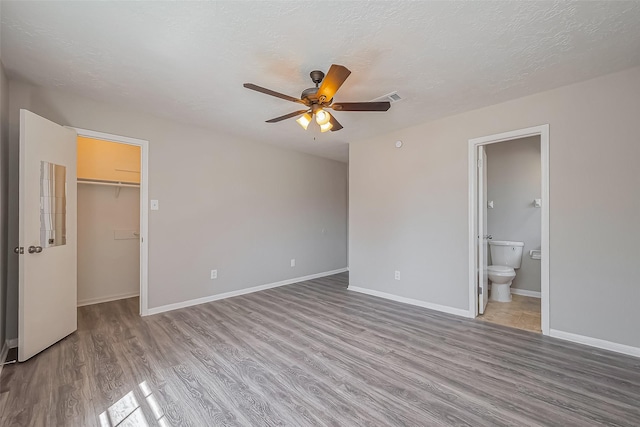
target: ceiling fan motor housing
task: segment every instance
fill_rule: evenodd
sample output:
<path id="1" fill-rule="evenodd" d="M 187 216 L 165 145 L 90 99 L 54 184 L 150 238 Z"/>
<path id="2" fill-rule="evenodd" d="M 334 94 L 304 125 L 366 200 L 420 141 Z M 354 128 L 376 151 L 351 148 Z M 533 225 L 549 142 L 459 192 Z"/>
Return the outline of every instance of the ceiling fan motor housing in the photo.
<path id="1" fill-rule="evenodd" d="M 301 99 L 307 99 L 310 101 L 318 100 L 317 99 L 316 95 L 318 91 L 318 87 L 313 87 L 315 88 L 308 88 L 303 91 L 301 95 Z"/>

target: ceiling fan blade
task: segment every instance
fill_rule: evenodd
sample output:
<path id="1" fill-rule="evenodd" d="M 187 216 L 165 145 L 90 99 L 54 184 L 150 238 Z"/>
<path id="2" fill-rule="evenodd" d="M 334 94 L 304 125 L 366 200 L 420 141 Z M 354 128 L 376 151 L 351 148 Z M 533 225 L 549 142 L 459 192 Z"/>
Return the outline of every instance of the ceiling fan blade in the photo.
<path id="1" fill-rule="evenodd" d="M 301 110 L 294 112 L 278 117 L 265 121 L 268 123 L 274 123 L 294 117 L 308 112 L 308 110 Z"/>
<path id="2" fill-rule="evenodd" d="M 330 115 L 330 122 L 332 125 L 331 131 L 337 131 L 342 129 L 343 127 L 337 120 L 333 115 Z"/>
<path id="3" fill-rule="evenodd" d="M 242 85 L 246 88 L 259 92 L 286 100 L 303 104 L 307 105 L 303 100 L 286 95 L 254 84 L 246 83 Z"/>
<path id="4" fill-rule="evenodd" d="M 385 111 L 389 110 L 390 106 L 390 102 L 384 101 L 386 102 L 357 102 L 335 103 L 331 105 L 331 108 L 337 111 Z"/>
<path id="5" fill-rule="evenodd" d="M 333 64 L 324 78 L 318 90 L 317 95 L 319 99 L 323 96 L 325 101 L 331 100 L 337 91 L 352 72 L 342 65 Z"/>

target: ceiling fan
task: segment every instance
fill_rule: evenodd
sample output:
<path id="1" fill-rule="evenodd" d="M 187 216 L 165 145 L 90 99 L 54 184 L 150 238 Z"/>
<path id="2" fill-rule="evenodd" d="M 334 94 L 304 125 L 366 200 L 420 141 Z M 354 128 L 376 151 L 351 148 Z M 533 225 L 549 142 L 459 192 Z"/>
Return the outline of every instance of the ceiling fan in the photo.
<path id="1" fill-rule="evenodd" d="M 316 86 L 304 90 L 299 98 L 292 97 L 272 90 L 249 83 L 242 85 L 246 88 L 283 99 L 305 105 L 307 108 L 265 121 L 269 123 L 274 123 L 301 115 L 296 121 L 306 130 L 311 122 L 313 115 L 322 132 L 330 131 L 338 131 L 344 127 L 325 109 L 332 109 L 336 111 L 387 111 L 390 107 L 390 102 L 351 102 L 333 103 L 333 96 L 352 72 L 342 65 L 332 64 L 326 76 L 322 71 L 314 70 L 309 75 Z"/>

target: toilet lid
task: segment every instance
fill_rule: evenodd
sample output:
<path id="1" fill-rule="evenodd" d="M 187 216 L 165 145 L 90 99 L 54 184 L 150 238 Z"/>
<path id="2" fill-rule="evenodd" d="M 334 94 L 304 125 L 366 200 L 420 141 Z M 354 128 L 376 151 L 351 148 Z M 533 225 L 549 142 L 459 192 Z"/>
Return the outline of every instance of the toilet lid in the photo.
<path id="1" fill-rule="evenodd" d="M 510 267 L 506 266 L 495 265 L 491 265 L 489 266 L 488 267 L 488 271 L 494 272 L 497 273 L 509 273 L 514 271 L 514 269 Z"/>

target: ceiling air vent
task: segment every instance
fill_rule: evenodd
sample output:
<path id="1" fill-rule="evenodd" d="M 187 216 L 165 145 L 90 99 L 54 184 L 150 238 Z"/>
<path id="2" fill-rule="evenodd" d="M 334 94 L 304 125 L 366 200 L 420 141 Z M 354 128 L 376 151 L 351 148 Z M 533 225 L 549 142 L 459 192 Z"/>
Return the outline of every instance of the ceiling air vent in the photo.
<path id="1" fill-rule="evenodd" d="M 387 101 L 391 103 L 394 103 L 402 100 L 401 96 L 396 91 L 393 92 L 385 95 L 375 99 L 371 101 L 376 102 Z"/>

